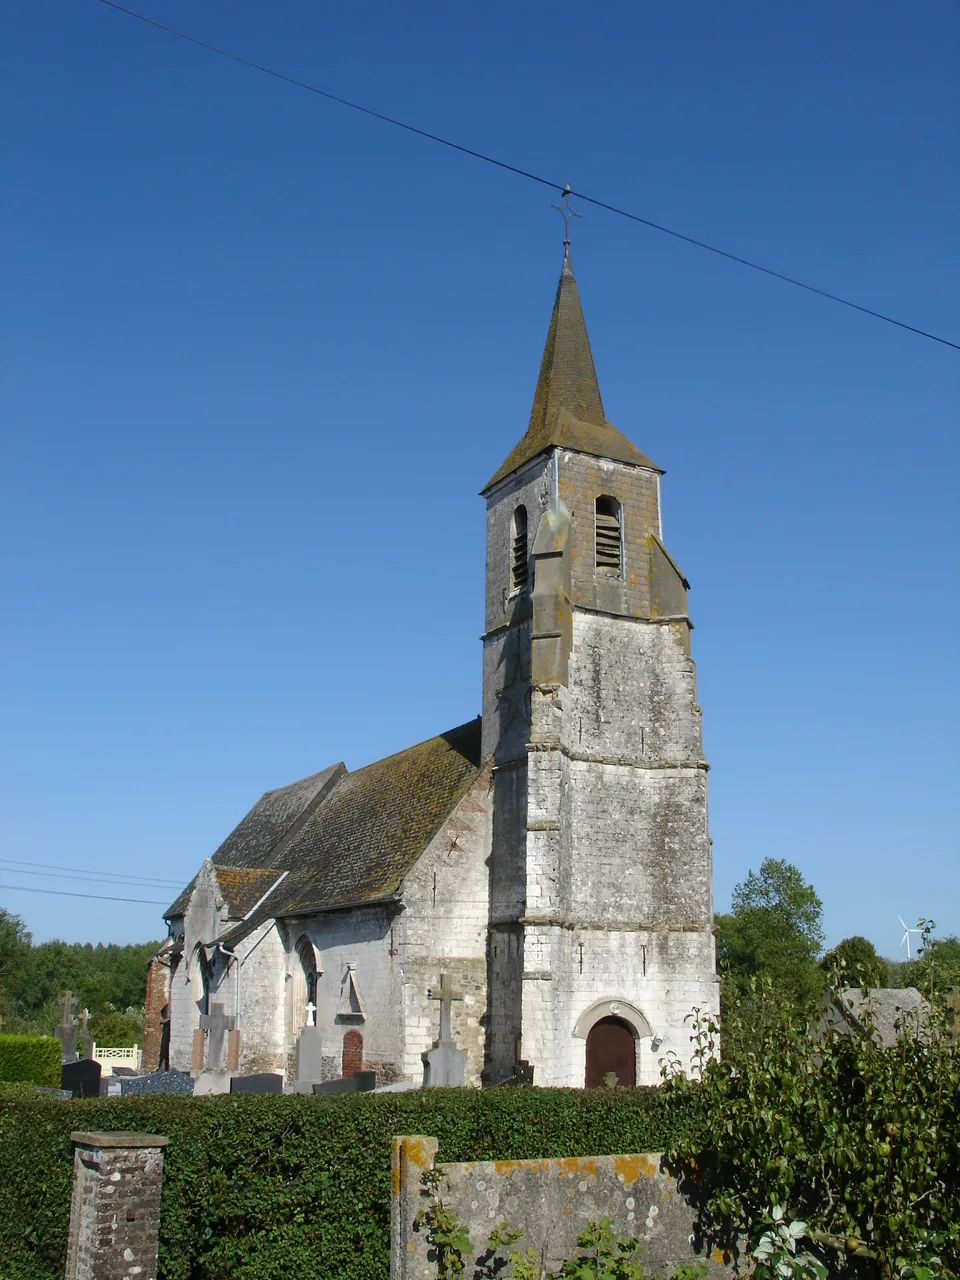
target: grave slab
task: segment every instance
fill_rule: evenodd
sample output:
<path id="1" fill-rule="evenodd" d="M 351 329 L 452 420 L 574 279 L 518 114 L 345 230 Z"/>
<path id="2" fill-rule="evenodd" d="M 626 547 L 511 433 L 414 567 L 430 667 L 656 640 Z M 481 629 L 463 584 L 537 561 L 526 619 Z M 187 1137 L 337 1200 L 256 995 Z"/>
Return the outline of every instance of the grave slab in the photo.
<path id="1" fill-rule="evenodd" d="M 282 1093 L 283 1078 L 280 1074 L 272 1073 L 258 1073 L 250 1075 L 230 1077 L 230 1093 L 277 1094 Z"/>
<path id="2" fill-rule="evenodd" d="M 191 1096 L 194 1091 L 194 1081 L 190 1075 L 176 1070 L 160 1071 L 137 1077 L 122 1077 L 119 1081 L 121 1096 L 164 1095 L 172 1095 Z"/>

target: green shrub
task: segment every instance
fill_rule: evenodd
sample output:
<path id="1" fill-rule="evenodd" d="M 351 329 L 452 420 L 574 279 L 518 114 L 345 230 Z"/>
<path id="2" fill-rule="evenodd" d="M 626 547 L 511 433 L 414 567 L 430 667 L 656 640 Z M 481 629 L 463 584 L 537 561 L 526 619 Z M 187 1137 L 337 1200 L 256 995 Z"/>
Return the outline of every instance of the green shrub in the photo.
<path id="1" fill-rule="evenodd" d="M 49 1087 L 59 1087 L 61 1076 L 61 1046 L 59 1041 L 52 1037 L 0 1034 L 0 1081 L 7 1083 L 20 1082 Z"/>
<path id="2" fill-rule="evenodd" d="M 943 1021 L 929 1014 L 919 1035 L 916 1022 L 904 1016 L 895 1046 L 882 1048 L 869 1025 L 841 1034 L 826 1027 L 814 1042 L 806 1024 L 785 1007 L 779 1019 L 760 1027 L 752 1045 L 741 1047 L 736 1057 L 706 1062 L 700 1082 L 674 1076 L 664 1091 L 686 1105 L 689 1122 L 667 1154 L 685 1175 L 680 1187 L 695 1192 L 704 1224 L 721 1242 L 755 1240 L 772 1206 L 780 1205 L 808 1225 L 807 1235 L 828 1263 L 847 1253 L 876 1258 L 885 1277 L 926 1264 L 934 1254 L 941 1260 L 936 1275 L 960 1275 L 960 1042 L 943 1033 Z M 716 1029 L 700 1018 L 693 1024 L 704 1059 Z"/>
<path id="3" fill-rule="evenodd" d="M 678 1137 L 684 1124 L 682 1105 L 668 1112 L 662 1092 L 656 1089 L 579 1091 L 518 1088 L 487 1090 L 433 1090 L 324 1098 L 229 1095 L 211 1098 L 147 1097 L 121 1099 L 0 1101 L 0 1278 L 29 1274 L 33 1280 L 59 1280 L 63 1273 L 72 1171 L 71 1129 L 128 1129 L 167 1135 L 160 1241 L 160 1280 L 277 1280 L 295 1273 L 303 1280 L 386 1280 L 389 1268 L 390 1143 L 393 1135 L 420 1133 L 438 1137 L 440 1161 L 657 1151 Z"/>

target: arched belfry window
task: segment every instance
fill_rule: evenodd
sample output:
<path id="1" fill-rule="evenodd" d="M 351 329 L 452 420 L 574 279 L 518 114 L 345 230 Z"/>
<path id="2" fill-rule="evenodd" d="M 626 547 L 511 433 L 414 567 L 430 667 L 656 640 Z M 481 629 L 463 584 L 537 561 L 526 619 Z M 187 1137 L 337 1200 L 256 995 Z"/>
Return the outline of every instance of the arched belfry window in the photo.
<path id="1" fill-rule="evenodd" d="M 619 501 L 608 495 L 602 495 L 595 500 L 595 567 L 597 572 L 608 576 L 621 577 L 623 566 L 622 511 Z"/>
<path id="2" fill-rule="evenodd" d="M 520 593 L 528 586 L 528 524 L 526 508 L 521 505 L 514 511 L 511 523 L 510 562 L 510 594 Z"/>

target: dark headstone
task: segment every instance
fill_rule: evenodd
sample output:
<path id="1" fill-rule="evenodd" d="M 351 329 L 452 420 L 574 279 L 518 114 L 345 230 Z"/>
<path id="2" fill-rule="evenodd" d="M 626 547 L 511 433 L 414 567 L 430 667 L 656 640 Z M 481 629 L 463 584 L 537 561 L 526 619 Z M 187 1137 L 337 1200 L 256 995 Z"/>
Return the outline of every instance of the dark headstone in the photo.
<path id="1" fill-rule="evenodd" d="M 125 1097 L 151 1094 L 192 1096 L 195 1083 L 189 1074 L 174 1070 L 170 1071 L 159 1071 L 136 1077 L 124 1077 L 120 1079 L 121 1096 Z"/>
<path id="2" fill-rule="evenodd" d="M 112 1074 L 117 1077 L 135 1077 L 139 1075 L 139 1072 L 134 1068 L 115 1065 L 112 1069 Z"/>
<path id="3" fill-rule="evenodd" d="M 314 1095 L 333 1095 L 345 1093 L 372 1091 L 376 1085 L 375 1071 L 357 1071 L 351 1076 L 314 1084 L 313 1089 Z"/>
<path id="4" fill-rule="evenodd" d="M 280 1094 L 282 1090 L 282 1075 L 273 1073 L 259 1073 L 251 1075 L 230 1077 L 230 1093 Z"/>
<path id="5" fill-rule="evenodd" d="M 96 1060 L 82 1059 L 77 1061 L 64 1063 L 61 1069 L 61 1088 L 70 1091 L 73 1097 L 96 1097 L 100 1095 L 101 1065 Z"/>

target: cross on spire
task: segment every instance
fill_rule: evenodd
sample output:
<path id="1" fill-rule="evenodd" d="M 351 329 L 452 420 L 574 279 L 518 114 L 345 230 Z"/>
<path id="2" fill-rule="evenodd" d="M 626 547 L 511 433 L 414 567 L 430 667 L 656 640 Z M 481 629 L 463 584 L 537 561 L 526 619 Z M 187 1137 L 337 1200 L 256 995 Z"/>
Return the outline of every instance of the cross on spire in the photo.
<path id="1" fill-rule="evenodd" d="M 564 239 L 565 259 L 569 257 L 570 240 L 569 231 L 570 219 L 582 217 L 580 213 L 571 209 L 569 205 L 569 199 L 571 188 L 569 181 L 561 194 L 562 204 L 555 204 L 551 206 L 562 215 L 564 222 Z"/>

